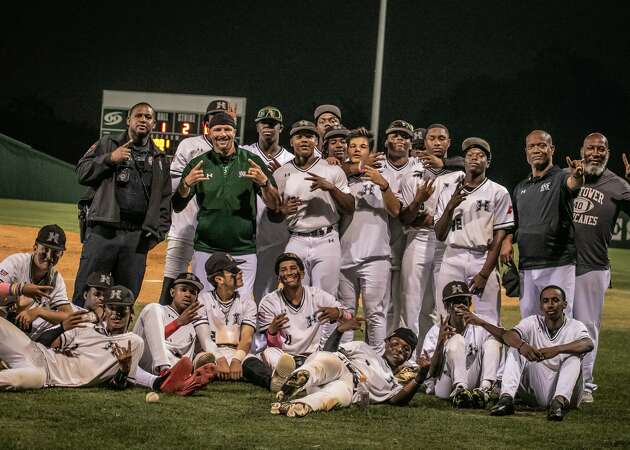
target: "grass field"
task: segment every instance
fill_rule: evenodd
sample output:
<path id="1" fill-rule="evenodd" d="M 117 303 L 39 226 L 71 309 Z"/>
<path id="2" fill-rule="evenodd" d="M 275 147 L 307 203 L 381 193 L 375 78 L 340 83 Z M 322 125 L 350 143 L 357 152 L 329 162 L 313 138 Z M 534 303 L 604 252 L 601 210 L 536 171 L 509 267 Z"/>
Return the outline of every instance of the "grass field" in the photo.
<path id="1" fill-rule="evenodd" d="M 91 447 L 117 449 L 172 448 L 460 448 L 593 448 L 611 447 L 630 448 L 630 391 L 627 387 L 630 376 L 630 365 L 626 346 L 630 339 L 630 251 L 610 250 L 613 266 L 613 286 L 606 298 L 596 376 L 599 386 L 595 403 L 570 413 L 563 423 L 548 423 L 542 411 L 522 411 L 509 418 L 495 418 L 480 410 L 456 411 L 443 402 L 419 393 L 408 408 L 372 405 L 366 411 L 353 408 L 296 419 L 269 415 L 272 398 L 268 392 L 244 383 L 216 383 L 192 397 L 181 398 L 162 395 L 160 403 L 148 404 L 144 402 L 145 391 L 141 389 L 114 392 L 103 389 L 54 389 L 21 393 L 0 393 L 0 448 L 82 448 Z M 36 218 L 27 211 L 33 205 L 21 203 L 25 211 L 17 217 L 0 216 L 0 223 L 36 226 L 49 222 L 70 223 L 75 210 L 66 206 L 57 207 L 43 204 L 48 209 Z M 518 307 L 512 304 L 503 307 L 504 324 L 511 326 L 518 320 Z M 5 210 L 7 200 L 0 200 L 0 211 Z"/>

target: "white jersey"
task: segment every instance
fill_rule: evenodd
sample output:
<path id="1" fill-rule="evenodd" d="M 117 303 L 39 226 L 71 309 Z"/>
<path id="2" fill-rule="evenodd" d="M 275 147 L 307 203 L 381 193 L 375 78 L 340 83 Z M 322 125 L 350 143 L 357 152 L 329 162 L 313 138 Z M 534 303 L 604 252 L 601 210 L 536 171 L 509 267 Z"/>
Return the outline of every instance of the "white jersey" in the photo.
<path id="1" fill-rule="evenodd" d="M 398 199 L 402 201 L 401 184 L 402 180 L 408 177 L 408 174 L 412 173 L 415 167 L 419 162 L 414 158 L 409 158 L 406 163 L 399 167 L 395 166 L 387 159 L 383 162 L 383 166 L 381 170 L 382 175 L 388 180 L 396 180 L 392 190 Z M 390 244 L 392 255 L 392 267 L 400 267 L 401 261 L 405 246 L 405 237 L 402 225 L 399 218 L 389 217 L 390 233 Z"/>
<path id="2" fill-rule="evenodd" d="M 311 176 L 308 171 L 322 177 L 331 182 L 343 193 L 350 193 L 345 173 L 340 167 L 328 164 L 325 160 L 317 158 L 308 168 L 298 168 L 292 160 L 274 172 L 274 176 L 281 196 L 284 202 L 290 197 L 299 197 L 303 202 L 296 213 L 287 217 L 287 225 L 290 231 L 309 232 L 337 224 L 341 218 L 337 206 L 330 193 L 319 189 L 311 191 L 310 187 L 312 182 L 305 179 Z"/>
<path id="3" fill-rule="evenodd" d="M 257 312 L 256 304 L 252 298 L 236 296 L 228 303 L 222 303 L 214 290 L 207 292 L 203 292 L 199 294 L 198 301 L 203 304 L 210 327 L 211 339 L 219 346 L 225 345 L 230 346 L 238 346 L 240 339 L 240 333 L 242 325 L 248 325 L 255 329 Z"/>
<path id="4" fill-rule="evenodd" d="M 60 338 L 60 349 L 49 349 L 40 344 L 36 344 L 41 351 L 47 363 L 47 377 L 46 386 L 53 387 L 68 387 L 95 386 L 107 381 L 115 375 L 120 367 L 113 353 L 114 344 L 126 349 L 130 340 L 132 351 L 132 361 L 130 373 L 130 380 L 135 372 L 145 344 L 140 337 L 130 332 L 118 335 L 110 335 L 101 325 L 86 324 L 81 328 L 75 328 L 62 334 Z"/>
<path id="5" fill-rule="evenodd" d="M 289 237 L 287 227 L 285 223 L 275 223 L 270 221 L 267 215 L 267 208 L 261 196 L 257 196 L 257 216 L 256 239 L 256 248 L 258 253 L 268 248 L 284 244 L 288 241 Z M 248 145 L 242 147 L 253 154 L 259 156 L 266 164 L 270 164 L 272 161 L 265 152 L 261 150 L 258 142 Z M 295 158 L 293 154 L 283 147 L 281 147 L 280 151 L 273 157 L 281 166 Z"/>
<path id="6" fill-rule="evenodd" d="M 33 254 L 29 253 L 16 253 L 5 258 L 0 264 L 0 282 L 16 283 L 21 282 L 33 283 L 31 270 Z M 29 308 L 34 308 L 38 306 L 44 307 L 53 310 L 57 310 L 62 306 L 70 304 L 68 297 L 65 283 L 63 277 L 53 267 L 39 284 L 53 286 L 49 298 L 36 297 Z M 36 318 L 31 324 L 31 328 L 28 334 L 31 339 L 36 339 L 45 331 L 55 325 L 41 318 Z M 0 316 L 6 317 L 8 308 L 0 307 Z"/>
<path id="7" fill-rule="evenodd" d="M 424 202 L 424 212 L 434 217 L 436 210 L 437 202 L 441 191 L 452 185 L 457 185 L 465 176 L 464 172 L 458 171 L 453 172 L 443 169 L 438 170 L 432 169 L 426 169 L 421 165 L 416 165 L 411 173 L 407 174 L 400 182 L 401 200 L 404 207 L 408 207 L 412 202 L 415 197 L 418 186 L 423 185 L 432 180 L 433 180 L 434 193 Z M 431 225 L 428 227 L 419 228 L 410 226 L 404 228 L 407 233 L 422 230 L 429 230 L 434 227 Z"/>
<path id="8" fill-rule="evenodd" d="M 368 180 L 363 180 L 358 176 L 352 176 L 347 179 L 350 190 L 355 199 L 355 210 L 352 216 L 343 216 L 341 220 L 340 234 L 341 256 L 342 254 L 341 268 L 348 268 L 375 259 L 389 259 L 391 255 L 390 238 L 391 240 L 389 221 L 390 217 L 386 209 L 382 191 L 379 186 Z M 383 173 L 383 177 L 387 180 L 393 192 L 397 192 L 397 181 L 388 173 Z"/>
<path id="9" fill-rule="evenodd" d="M 268 294 L 260 301 L 258 312 L 258 331 L 265 334 L 275 316 L 286 313 L 288 320 L 288 327 L 281 331 L 284 340 L 282 350 L 293 355 L 314 353 L 318 349 L 322 335 L 322 325 L 317 319 L 316 315 L 319 308 L 326 307 L 343 308 L 341 304 L 330 294 L 317 287 L 303 286 L 303 294 L 301 302 L 298 306 L 293 305 L 284 295 L 281 287 Z"/>
<path id="10" fill-rule="evenodd" d="M 396 379 L 390 367 L 383 357 L 365 342 L 354 341 L 346 344 L 342 344 L 338 353 L 349 360 L 351 367 L 366 377 L 366 386 L 368 390 L 371 402 L 380 403 L 388 400 L 395 395 L 403 388 Z M 358 395 L 355 391 L 353 398 L 353 403 L 358 402 Z"/>
<path id="11" fill-rule="evenodd" d="M 174 193 L 179 185 L 183 171 L 190 161 L 200 155 L 212 150 L 212 145 L 209 140 L 205 135 L 201 135 L 187 138 L 181 141 L 178 146 L 170 167 L 172 190 Z M 177 213 L 173 211 L 171 217 L 171 226 L 168 234 L 168 238 L 188 241 L 193 242 L 197 221 L 197 214 L 199 209 L 195 196 L 181 212 Z"/>
<path id="12" fill-rule="evenodd" d="M 580 321 L 564 316 L 564 322 L 560 329 L 552 336 L 546 326 L 544 316 L 532 315 L 521 320 L 513 329 L 519 334 L 521 338 L 534 348 L 538 349 L 567 344 L 579 340 L 590 337 L 586 326 Z M 557 371 L 567 355 L 560 354 L 552 358 L 540 362 L 550 369 Z"/>
<path id="13" fill-rule="evenodd" d="M 197 341 L 196 327 L 203 324 L 208 324 L 208 320 L 205 313 L 205 309 L 203 307 L 197 312 L 198 318 L 192 322 L 180 327 L 168 337 L 164 341 L 167 349 L 170 353 L 179 358 L 187 356 L 191 359 L 194 355 L 195 345 Z M 158 308 L 160 321 L 159 320 L 160 329 L 163 331 L 168 324 L 176 320 L 181 315 L 170 305 L 164 305 L 152 304 L 152 308 Z M 149 310 L 145 306 L 136 320 L 133 332 L 141 336 L 143 335 L 138 331 L 143 325 L 143 315 Z"/>
<path id="14" fill-rule="evenodd" d="M 463 336 L 465 341 L 466 363 L 466 368 L 469 369 L 477 357 L 487 339 L 493 339 L 489 332 L 488 332 L 482 327 L 474 325 L 467 325 L 463 332 Z M 435 324 L 427 333 L 422 346 L 422 353 L 426 352 L 431 359 L 437 347 L 439 332 L 439 324 Z"/>
<path id="15" fill-rule="evenodd" d="M 450 230 L 445 241 L 448 246 L 482 251 L 486 250 L 492 241 L 494 231 L 514 227 L 514 218 L 511 198 L 506 188 L 486 178 L 480 185 L 469 191 L 466 198 L 453 212 Z M 435 223 L 440 219 L 457 186 L 452 183 L 441 190 L 437 204 L 435 216 Z"/>

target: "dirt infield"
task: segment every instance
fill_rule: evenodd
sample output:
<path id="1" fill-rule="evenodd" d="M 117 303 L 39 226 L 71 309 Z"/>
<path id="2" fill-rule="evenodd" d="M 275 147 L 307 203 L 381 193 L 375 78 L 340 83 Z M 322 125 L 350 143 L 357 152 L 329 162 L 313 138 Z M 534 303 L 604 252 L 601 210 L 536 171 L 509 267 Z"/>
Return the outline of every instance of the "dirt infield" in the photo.
<path id="1" fill-rule="evenodd" d="M 147 303 L 157 301 L 160 295 L 166 247 L 167 243 L 163 242 L 149 253 L 146 272 L 143 284 L 138 300 L 142 303 Z M 31 252 L 39 228 L 7 225 L 0 225 L 0 260 L 11 254 L 19 252 Z M 67 249 L 57 266 L 58 271 L 62 274 L 67 285 L 68 295 L 72 295 L 74 288 L 74 280 L 78 268 L 81 251 L 81 245 L 78 232 L 66 232 L 67 240 Z"/>

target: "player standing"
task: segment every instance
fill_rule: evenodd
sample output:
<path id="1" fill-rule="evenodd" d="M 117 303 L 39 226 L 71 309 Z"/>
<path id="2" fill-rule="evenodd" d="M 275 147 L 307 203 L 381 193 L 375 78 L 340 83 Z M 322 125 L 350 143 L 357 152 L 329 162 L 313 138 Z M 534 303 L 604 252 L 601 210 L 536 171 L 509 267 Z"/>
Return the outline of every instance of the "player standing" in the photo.
<path id="1" fill-rule="evenodd" d="M 438 196 L 442 189 L 459 182 L 464 176 L 463 172 L 451 170 L 445 167 L 444 161 L 451 143 L 448 129 L 443 124 L 433 124 L 428 126 L 425 138 L 425 145 L 428 159 L 437 160 L 441 165 L 440 167 L 417 165 L 400 180 L 400 188 L 403 207 L 400 213 L 400 220 L 405 227 L 407 235 L 402 261 L 401 278 L 401 299 L 398 307 L 401 323 L 417 333 L 421 341 L 434 323 L 433 314 L 436 307 L 436 299 L 440 294 L 437 290 L 437 278 L 445 249 L 445 245 L 436 238 L 433 226 Z"/>
<path id="2" fill-rule="evenodd" d="M 378 352 L 382 352 L 386 333 L 385 308 L 390 304 L 386 296 L 390 280 L 391 254 L 389 221 L 397 217 L 400 211 L 400 202 L 393 193 L 399 190 L 395 179 L 390 172 L 382 174 L 374 167 L 366 166 L 362 175 L 348 177 L 348 184 L 355 201 L 354 215 L 342 217 L 341 228 L 341 275 L 339 287 L 339 298 L 343 305 L 354 314 L 360 296 L 362 300 L 367 327 L 365 339 Z M 363 127 L 350 131 L 347 137 L 349 157 L 353 163 L 358 163 L 367 159 L 368 154 L 374 151 L 374 139 L 372 134 Z M 353 334 L 349 333 L 344 337 L 344 342 L 352 342 Z"/>
<path id="3" fill-rule="evenodd" d="M 271 222 L 267 214 L 267 208 L 260 195 L 257 200 L 257 217 L 256 240 L 257 266 L 254 287 L 254 298 L 257 303 L 268 293 L 274 290 L 277 286 L 277 279 L 273 272 L 273 268 L 277 258 L 284 250 L 289 238 L 288 231 L 285 224 Z M 279 144 L 279 139 L 283 129 L 283 116 L 278 108 L 271 106 L 265 106 L 258 111 L 255 121 L 258 134 L 258 142 L 242 147 L 261 158 L 266 164 L 271 173 L 289 161 L 293 159 L 294 155 Z"/>
<path id="4" fill-rule="evenodd" d="M 167 246 L 160 303 L 166 305 L 170 303 L 170 285 L 177 275 L 187 271 L 193 254 L 193 244 L 197 219 L 198 206 L 196 200 L 190 202 L 182 211 L 178 212 L 173 211 L 171 217 L 171 225 L 167 237 Z M 183 139 L 178 146 L 170 167 L 171 182 L 173 192 L 178 188 L 184 169 L 191 160 L 211 150 L 212 144 L 205 131 L 211 118 L 216 114 L 220 112 L 230 113 L 235 118 L 236 108 L 226 100 L 214 100 L 209 103 L 202 121 L 203 134 Z"/>
<path id="5" fill-rule="evenodd" d="M 502 242 L 506 234 L 506 230 L 514 226 L 513 210 L 510 196 L 506 188 L 486 178 L 486 172 L 490 165 L 492 157 L 490 145 L 484 139 L 472 137 L 463 140 L 462 149 L 465 156 L 465 177 L 458 185 L 452 184 L 442 189 L 438 199 L 435 216 L 435 232 L 437 239 L 447 244 L 437 281 L 437 292 L 441 292 L 450 280 L 463 280 L 470 286 L 476 313 L 494 324 L 499 324 L 500 306 L 500 286 L 496 266 Z M 438 306 L 438 315 L 442 315 L 445 311 Z"/>
<path id="6" fill-rule="evenodd" d="M 294 123 L 290 132 L 290 140 L 295 156 L 293 160 L 276 170 L 273 175 L 276 181 L 282 200 L 281 214 L 277 215 L 274 220 L 286 218 L 290 237 L 285 251 L 297 254 L 303 260 L 305 268 L 305 284 L 321 288 L 336 297 L 338 289 L 341 252 L 337 227 L 341 215 L 354 213 L 354 199 L 348 187 L 346 176 L 342 169 L 314 155 L 318 133 L 313 122 L 303 120 Z"/>
<path id="7" fill-rule="evenodd" d="M 583 362 L 583 373 L 585 384 L 583 402 L 593 402 L 593 393 L 598 388 L 593 379 L 593 372 L 598 346 L 602 310 L 606 290 L 610 284 L 610 263 L 608 257 L 608 247 L 620 210 L 630 214 L 630 187 L 627 182 L 607 169 L 607 165 L 610 153 L 607 138 L 599 133 L 590 133 L 584 140 L 580 153 L 584 163 L 585 182 L 574 202 L 573 219 L 577 257 L 573 317 L 585 324 L 593 341 L 594 347 L 592 351 L 585 355 Z"/>
<path id="8" fill-rule="evenodd" d="M 573 200 L 584 181 L 582 161 L 572 161 L 567 158 L 571 170 L 569 174 L 553 164 L 554 147 L 551 136 L 543 130 L 534 130 L 526 138 L 525 151 L 532 173 L 518 184 L 513 191 L 513 201 L 516 230 L 514 235 L 508 234 L 504 240 L 501 251 L 501 258 L 504 262 L 512 259 L 512 244 L 514 239 L 518 243 L 521 285 L 519 304 L 522 318 L 540 313 L 539 300 L 541 289 L 550 284 L 562 286 L 566 293 L 567 316 L 572 317 L 575 281 L 576 252 L 574 239 L 573 212 Z"/>

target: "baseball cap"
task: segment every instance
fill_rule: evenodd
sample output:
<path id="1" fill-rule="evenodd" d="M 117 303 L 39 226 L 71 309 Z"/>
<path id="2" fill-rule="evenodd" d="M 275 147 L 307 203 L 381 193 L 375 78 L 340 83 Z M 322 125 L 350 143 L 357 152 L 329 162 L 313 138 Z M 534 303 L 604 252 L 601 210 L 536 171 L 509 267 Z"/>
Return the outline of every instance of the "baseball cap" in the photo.
<path id="1" fill-rule="evenodd" d="M 415 128 L 413 131 L 413 140 L 416 141 L 423 141 L 425 137 L 426 133 L 426 129 L 424 128 Z"/>
<path id="2" fill-rule="evenodd" d="M 40 229 L 36 238 L 36 242 L 45 246 L 58 250 L 65 250 L 66 238 L 65 232 L 59 225 L 55 224 L 45 225 Z"/>
<path id="3" fill-rule="evenodd" d="M 445 304 L 449 300 L 454 298 L 463 297 L 473 297 L 469 290 L 468 286 L 465 282 L 461 281 L 450 281 L 443 289 L 442 296 L 442 300 Z"/>
<path id="4" fill-rule="evenodd" d="M 491 150 L 490 144 L 485 140 L 481 138 L 475 137 L 470 137 L 465 139 L 462 143 L 462 149 L 464 154 L 470 149 L 474 148 L 478 148 L 482 150 L 490 160 L 492 155 Z"/>
<path id="5" fill-rule="evenodd" d="M 256 116 L 255 123 L 257 123 L 263 120 L 271 120 L 275 121 L 279 123 L 283 123 L 283 117 L 281 111 L 277 108 L 273 106 L 265 106 L 258 111 Z"/>
<path id="6" fill-rule="evenodd" d="M 183 272 L 178 275 L 172 283 L 171 288 L 179 284 L 186 284 L 196 287 L 197 291 L 201 291 L 204 287 L 200 279 L 194 274 L 190 272 Z"/>
<path id="7" fill-rule="evenodd" d="M 215 114 L 219 112 L 226 112 L 228 111 L 229 103 L 227 100 L 219 99 L 210 102 L 206 110 L 206 114 Z"/>
<path id="8" fill-rule="evenodd" d="M 133 294 L 130 289 L 124 286 L 120 285 L 117 285 L 110 287 L 104 300 L 104 305 L 119 305 L 124 306 L 133 307 L 135 299 Z"/>
<path id="9" fill-rule="evenodd" d="M 343 137 L 345 138 L 351 132 L 347 128 L 342 125 L 336 125 L 332 127 L 327 129 L 324 135 L 324 141 L 326 141 L 334 137 Z"/>
<path id="10" fill-rule="evenodd" d="M 317 121 L 317 120 L 322 114 L 326 113 L 330 113 L 334 115 L 341 120 L 341 113 L 340 109 L 336 106 L 331 104 L 323 104 L 325 105 L 320 105 L 315 109 L 314 114 L 314 120 Z"/>
<path id="11" fill-rule="evenodd" d="M 234 119 L 228 114 L 224 112 L 219 112 L 214 114 L 210 120 L 208 124 L 208 130 L 215 126 L 220 125 L 229 125 L 236 129 L 236 125 Z"/>
<path id="12" fill-rule="evenodd" d="M 297 133 L 301 131 L 310 131 L 312 134 L 317 135 L 317 129 L 314 123 L 306 120 L 301 120 L 292 124 L 290 132 L 290 137 Z"/>
<path id="13" fill-rule="evenodd" d="M 413 331 L 408 328 L 401 327 L 395 330 L 387 339 L 394 337 L 401 339 L 410 345 L 412 354 L 415 349 L 418 343 L 418 339 L 416 335 Z"/>
<path id="14" fill-rule="evenodd" d="M 289 252 L 285 252 L 280 255 L 276 260 L 275 265 L 275 272 L 277 276 L 279 273 L 279 267 L 282 262 L 289 261 L 295 261 L 297 264 L 300 270 L 304 271 L 304 266 L 303 262 L 299 256 L 294 253 Z"/>
<path id="15" fill-rule="evenodd" d="M 112 286 L 113 282 L 111 274 L 105 272 L 97 271 L 91 273 L 88 277 L 86 284 L 89 287 L 108 288 Z"/>
<path id="16" fill-rule="evenodd" d="M 205 270 L 207 275 L 209 276 L 225 270 L 228 270 L 238 267 L 238 265 L 245 263 L 247 261 L 239 259 L 235 259 L 232 255 L 224 252 L 214 252 L 208 259 L 205 264 Z"/>
<path id="17" fill-rule="evenodd" d="M 414 129 L 413 125 L 406 121 L 402 120 L 395 120 L 390 124 L 386 130 L 385 134 L 387 135 L 396 132 L 400 132 L 407 135 L 410 139 L 414 137 Z"/>

